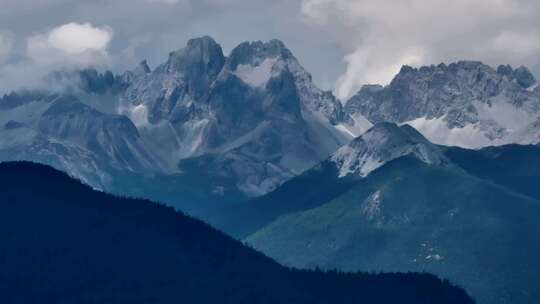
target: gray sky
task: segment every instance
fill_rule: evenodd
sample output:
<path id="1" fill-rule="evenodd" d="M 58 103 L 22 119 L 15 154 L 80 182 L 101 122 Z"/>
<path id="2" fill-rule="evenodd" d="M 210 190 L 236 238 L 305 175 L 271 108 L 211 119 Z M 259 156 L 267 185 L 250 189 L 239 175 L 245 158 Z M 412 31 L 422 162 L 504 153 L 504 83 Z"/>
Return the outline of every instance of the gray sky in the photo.
<path id="1" fill-rule="evenodd" d="M 0 0 L 0 92 L 19 87 L 37 85 L 39 76 L 53 69 L 93 65 L 121 71 L 146 58 L 152 67 L 166 60 L 168 52 L 182 47 L 188 39 L 203 35 L 213 36 L 228 51 L 241 42 L 249 40 L 268 40 L 274 38 L 283 40 L 312 74 L 321 87 L 334 90 L 340 98 L 347 98 L 365 83 L 387 83 L 403 64 L 419 65 L 467 59 L 481 60 L 493 65 L 501 63 L 536 65 L 540 60 L 540 1 L 531 0 L 256 0 Z"/>

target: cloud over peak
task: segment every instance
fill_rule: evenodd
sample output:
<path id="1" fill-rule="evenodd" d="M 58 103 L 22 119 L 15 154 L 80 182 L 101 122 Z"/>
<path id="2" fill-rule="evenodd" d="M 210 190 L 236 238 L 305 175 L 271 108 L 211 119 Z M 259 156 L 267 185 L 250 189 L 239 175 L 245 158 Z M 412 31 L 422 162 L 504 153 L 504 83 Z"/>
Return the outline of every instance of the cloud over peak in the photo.
<path id="1" fill-rule="evenodd" d="M 491 64 L 507 63 L 532 65 L 538 62 L 540 53 L 540 34 L 530 30 L 537 28 L 540 17 L 540 4 L 532 0 L 456 0 L 450 1 L 437 0 L 302 0 L 302 18 L 313 26 L 323 27 L 336 35 L 349 54 L 344 57 L 348 70 L 337 80 L 336 91 L 340 98 L 345 99 L 355 92 L 362 85 L 368 83 L 388 83 L 403 64 L 414 65 L 434 64 L 462 59 L 481 60 Z"/>
<path id="2" fill-rule="evenodd" d="M 63 24 L 40 33 L 23 36 L 17 36 L 13 32 L 0 30 L 0 82 L 2 86 L 0 90 L 0 95 L 11 91 L 11 90 L 40 88 L 49 85 L 44 82 L 47 75 L 54 71 L 76 69 L 91 66 L 110 66 L 112 59 L 109 49 L 113 36 L 113 29 L 107 26 L 98 27 L 88 23 L 77 23 L 73 22 Z"/>
<path id="3" fill-rule="evenodd" d="M 109 69 L 120 72 L 130 68 L 144 58 L 153 66 L 165 60 L 170 51 L 180 48 L 192 37 L 209 35 L 220 41 L 226 51 L 244 41 L 279 39 L 284 41 L 313 75 L 315 81 L 326 89 L 333 89 L 343 101 L 365 83 L 388 83 L 404 64 L 415 66 L 462 60 L 479 60 L 492 65 L 504 64 L 534 66 L 540 62 L 540 0 L 260 0 L 105 0 L 91 1 L 69 0 L 0 0 L 0 74 L 16 71 L 12 63 L 24 60 L 42 66 L 57 67 L 106 64 Z M 0 81 L 5 89 L 7 84 L 2 80 L 14 77 L 0 75 Z"/>
<path id="4" fill-rule="evenodd" d="M 46 33 L 38 34 L 27 39 L 27 55 L 38 63 L 46 63 L 55 64 L 61 62 L 72 64 L 94 64 L 103 62 L 107 57 L 107 49 L 113 37 L 113 30 L 109 27 L 96 27 L 89 23 L 68 23 L 54 28 Z"/>

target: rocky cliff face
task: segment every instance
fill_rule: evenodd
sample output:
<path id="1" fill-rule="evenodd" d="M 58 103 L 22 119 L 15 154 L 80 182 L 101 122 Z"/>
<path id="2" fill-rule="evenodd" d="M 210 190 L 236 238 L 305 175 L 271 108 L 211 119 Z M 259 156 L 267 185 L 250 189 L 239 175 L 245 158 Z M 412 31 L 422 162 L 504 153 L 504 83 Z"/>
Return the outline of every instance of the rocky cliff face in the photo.
<path id="1" fill-rule="evenodd" d="M 244 43 L 233 49 L 229 57 L 224 56 L 220 46 L 208 36 L 190 41 L 184 49 L 171 53 L 168 61 L 151 72 L 135 79 L 122 97 L 120 111 L 132 119 L 147 140 L 160 149 L 156 152 L 173 167 L 189 159 L 194 159 L 199 169 L 203 167 L 217 175 L 225 175 L 238 180 L 238 187 L 250 195 L 258 195 L 268 192 L 287 179 L 325 158 L 353 137 L 350 130 L 358 133 L 362 131 L 343 110 L 341 105 L 331 93 L 320 90 L 313 83 L 309 74 L 301 66 L 289 49 L 280 41 Z"/>
<path id="2" fill-rule="evenodd" d="M 83 103 L 76 96 L 53 94 L 43 92 L 21 93 L 5 96 L 0 101 L 1 106 L 0 113 L 0 156 L 2 160 L 31 160 L 51 164 L 68 172 L 97 188 L 103 189 L 112 178 L 111 170 L 124 170 L 136 172 L 158 172 L 165 166 L 150 152 L 133 123 L 126 116 L 102 113 Z"/>
<path id="3" fill-rule="evenodd" d="M 377 124 L 365 133 L 352 141 L 338 150 L 331 156 L 330 160 L 334 162 L 339 172 L 339 177 L 345 177 L 349 175 L 355 175 L 364 177 L 373 171 L 396 159 L 406 156 L 411 156 L 427 164 L 441 166 L 450 163 L 437 146 L 431 143 L 427 140 L 417 131 L 410 126 L 406 125 L 400 127 L 391 123 L 383 122 Z"/>
<path id="4" fill-rule="evenodd" d="M 475 148 L 490 145 L 497 145 L 513 142 L 534 143 L 533 137 L 517 138 L 517 134 L 523 133 L 540 116 L 540 90 L 534 77 L 525 66 L 514 69 L 509 66 L 500 66 L 494 69 L 480 62 L 462 61 L 448 65 L 428 66 L 417 69 L 405 66 L 389 85 L 385 87 L 372 85 L 364 87 L 346 103 L 346 112 L 350 114 L 360 113 L 373 123 L 384 121 L 399 123 L 407 123 L 414 127 L 435 143 Z"/>
<path id="5" fill-rule="evenodd" d="M 150 173 L 196 175 L 203 171 L 209 176 L 230 181 L 240 190 L 248 195 L 261 195 L 273 189 L 284 181 L 326 158 L 338 148 L 363 131 L 367 125 L 360 125 L 345 113 L 340 102 L 329 92 L 322 91 L 313 84 L 311 76 L 281 41 L 243 43 L 233 50 L 228 57 L 224 56 L 221 46 L 209 37 L 191 39 L 183 49 L 171 52 L 167 61 L 153 70 L 143 60 L 138 67 L 119 76 L 90 69 L 74 72 L 57 72 L 49 78 L 50 83 L 70 84 L 59 92 L 37 92 L 5 96 L 0 103 L 6 136 L 2 144 L 10 146 L 2 154 L 9 158 L 14 150 L 25 151 L 24 159 L 43 161 L 28 145 L 36 145 L 35 137 L 42 142 L 59 144 L 74 150 L 62 159 L 48 162 L 53 164 L 62 163 L 61 168 L 104 189 L 113 174 L 107 168 L 144 175 Z M 77 155 L 88 155 L 96 165 L 91 179 L 89 175 L 94 169 L 83 170 Z M 24 133 L 27 140 L 16 139 L 15 133 Z M 15 113 L 30 112 L 21 120 Z M 59 151 L 49 149 L 48 155 L 54 156 Z"/>

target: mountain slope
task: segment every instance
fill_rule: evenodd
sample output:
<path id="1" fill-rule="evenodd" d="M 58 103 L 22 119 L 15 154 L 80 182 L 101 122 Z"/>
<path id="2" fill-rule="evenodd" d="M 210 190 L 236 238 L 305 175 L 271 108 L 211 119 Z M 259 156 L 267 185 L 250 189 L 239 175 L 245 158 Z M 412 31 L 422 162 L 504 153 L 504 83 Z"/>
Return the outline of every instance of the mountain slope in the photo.
<path id="1" fill-rule="evenodd" d="M 540 298 L 536 287 L 540 281 L 540 264 L 537 258 L 540 248 L 535 240 L 540 229 L 540 201 L 521 192 L 509 182 L 509 178 L 498 184 L 505 172 L 495 175 L 490 173 L 498 162 L 506 159 L 501 152 L 490 164 L 475 164 L 477 159 L 488 158 L 486 152 L 461 150 L 474 156 L 465 154 L 458 157 L 454 151 L 433 145 L 423 139 L 408 135 L 398 130 L 412 130 L 407 126 L 399 127 L 383 122 L 352 142 L 347 148 L 349 152 L 345 162 L 335 155 L 304 175 L 290 181 L 272 193 L 253 202 L 263 203 L 255 210 L 263 210 L 272 216 L 256 217 L 260 222 L 231 230 L 241 237 L 252 232 L 245 240 L 251 245 L 286 265 L 305 268 L 320 267 L 329 269 L 383 271 L 426 271 L 435 273 L 465 286 L 480 303 L 536 303 Z M 305 201 L 294 196 L 289 199 L 279 192 L 305 194 Z M 381 138 L 380 134 L 394 134 L 383 141 L 370 141 L 369 138 Z M 509 175 L 527 177 L 518 168 Z M 372 170 L 366 174 L 365 163 Z M 526 190 L 532 187 L 521 187 Z"/>
<path id="2" fill-rule="evenodd" d="M 100 112 L 89 106 L 73 95 L 53 94 L 45 92 L 23 92 L 7 95 L 0 99 L 0 133 L 3 137 L 0 141 L 0 154 L 3 160 L 18 160 L 31 159 L 52 165 L 82 179 L 96 188 L 105 188 L 112 178 L 114 170 L 128 170 L 134 172 L 158 172 L 163 167 L 158 159 L 151 155 L 133 123 L 124 116 Z"/>
<path id="3" fill-rule="evenodd" d="M 458 165 L 469 173 L 480 178 L 489 180 L 496 183 L 504 186 L 518 193 L 540 200 L 540 190 L 537 185 L 540 178 L 540 146 L 536 145 L 508 145 L 499 147 L 490 147 L 478 150 L 470 150 L 453 147 L 445 148 L 445 155 L 454 163 Z"/>
<path id="4" fill-rule="evenodd" d="M 539 273 L 540 265 L 537 259 L 540 249 L 535 240 L 540 227 L 537 220 L 540 215 L 540 202 L 519 195 L 500 187 L 471 178 L 449 169 L 436 169 L 399 159 L 389 167 L 383 168 L 346 193 L 317 208 L 283 216 L 246 239 L 248 243 L 284 264 L 310 268 L 317 266 L 330 269 L 381 271 L 429 271 L 462 284 L 481 303 L 534 303 L 540 299 L 536 286 L 540 280 Z"/>
<path id="5" fill-rule="evenodd" d="M 411 156 L 429 164 L 441 166 L 449 165 L 449 161 L 443 154 L 442 150 L 428 141 L 415 130 L 407 125 L 399 127 L 394 124 L 384 122 L 375 125 L 364 134 L 339 149 L 325 161 L 289 181 L 274 191 L 266 195 L 235 206 L 215 212 L 208 220 L 215 225 L 228 233 L 238 237 L 244 237 L 271 222 L 281 215 L 292 212 L 305 210 L 317 207 L 346 192 L 356 185 L 368 174 L 387 163 L 404 156 Z"/>
<path id="6" fill-rule="evenodd" d="M 350 114 L 361 114 L 374 123 L 385 121 L 401 124 L 407 123 L 416 128 L 434 143 L 472 148 L 513 143 L 527 144 L 538 143 L 538 120 L 540 113 L 540 90 L 534 77 L 525 66 L 514 69 L 509 66 L 499 66 L 496 70 L 480 62 L 468 61 L 462 61 L 448 65 L 425 66 L 418 69 L 404 66 L 399 73 L 388 86 L 365 86 L 347 102 L 345 109 Z"/>
<path id="7" fill-rule="evenodd" d="M 202 303 L 394 303 L 472 303 L 471 299 L 461 290 L 441 281 L 430 275 L 421 274 L 385 275 L 347 274 L 295 271 L 282 267 L 271 260 L 216 231 L 201 222 L 185 216 L 167 207 L 146 201 L 122 199 L 95 191 L 51 168 L 28 163 L 1 163 L 0 168 L 0 187 L 2 194 L 0 205 L 0 240 L 3 248 L 0 252 L 0 300 L 4 303 L 169 303 L 177 302 Z"/>
<path id="8" fill-rule="evenodd" d="M 312 83 L 311 77 L 281 41 L 243 43 L 232 50 L 229 57 L 225 57 L 219 44 L 208 36 L 191 40 L 184 49 L 171 53 L 167 62 L 134 81 L 121 98 L 120 111 L 135 121 L 144 137 L 160 150 L 154 152 L 161 155 L 174 167 L 178 165 L 180 170 L 187 173 L 205 170 L 215 177 L 226 176 L 235 182 L 238 189 L 250 196 L 256 196 L 269 192 L 286 180 L 317 163 L 352 138 L 350 132 L 361 132 L 362 128 L 344 113 L 340 103 L 328 92 L 323 92 Z M 190 164 L 189 168 L 182 166 L 186 161 Z M 200 164 L 197 169 L 193 164 Z"/>
<path id="9" fill-rule="evenodd" d="M 84 181 L 94 187 L 111 192 L 163 200 L 201 217 L 210 209 L 222 207 L 222 203 L 265 194 L 324 159 L 371 124 L 359 116 L 349 116 L 332 93 L 323 91 L 315 86 L 310 75 L 282 42 L 277 40 L 242 43 L 225 56 L 220 45 L 209 36 L 191 39 L 184 48 L 171 52 L 164 63 L 152 70 L 144 60 L 135 68 L 120 75 L 88 69 L 77 71 L 61 71 L 51 74 L 46 80 L 50 90 L 11 93 L 0 100 L 0 160 L 30 160 L 52 165 Z M 189 182 L 197 179 L 198 185 Z M 180 185 L 175 191 L 173 185 Z"/>

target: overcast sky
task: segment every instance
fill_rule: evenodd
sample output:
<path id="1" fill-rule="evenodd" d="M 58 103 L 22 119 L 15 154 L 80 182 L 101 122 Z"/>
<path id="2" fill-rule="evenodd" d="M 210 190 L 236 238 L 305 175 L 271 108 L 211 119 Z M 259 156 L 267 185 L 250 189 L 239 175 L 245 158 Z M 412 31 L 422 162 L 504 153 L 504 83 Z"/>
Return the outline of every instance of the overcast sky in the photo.
<path id="1" fill-rule="evenodd" d="M 533 66 L 540 62 L 540 1 L 534 0 L 253 0 L 0 0 L 0 92 L 37 83 L 38 76 L 53 69 L 91 65 L 110 68 L 118 72 L 131 67 L 146 57 L 152 67 L 166 60 L 168 52 L 182 47 L 188 39 L 203 35 L 209 35 L 215 38 L 227 52 L 242 41 L 282 39 L 312 74 L 320 87 L 333 90 L 344 100 L 365 83 L 388 83 L 403 64 L 415 66 L 466 59 L 480 60 L 493 65 L 504 63 Z"/>

